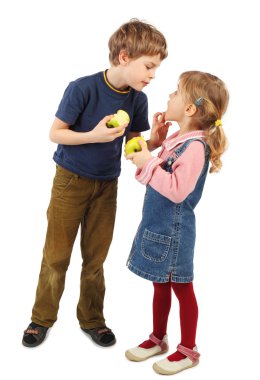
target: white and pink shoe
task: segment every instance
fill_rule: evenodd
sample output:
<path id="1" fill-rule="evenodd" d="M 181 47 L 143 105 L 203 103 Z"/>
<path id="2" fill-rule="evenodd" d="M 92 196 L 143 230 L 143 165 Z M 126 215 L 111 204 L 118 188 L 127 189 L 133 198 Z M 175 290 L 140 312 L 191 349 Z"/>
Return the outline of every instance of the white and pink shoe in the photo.
<path id="1" fill-rule="evenodd" d="M 186 356 L 186 358 L 179 361 L 169 361 L 167 358 L 160 361 L 154 363 L 153 365 L 153 369 L 159 374 L 167 375 L 171 375 L 175 374 L 184 370 L 195 366 L 199 363 L 199 359 L 200 355 L 197 350 L 196 346 L 192 349 L 187 348 L 181 345 L 177 345 L 177 350 L 181 353 Z"/>
<path id="2" fill-rule="evenodd" d="M 125 352 L 125 356 L 130 360 L 136 362 L 143 361 L 153 356 L 160 354 L 162 354 L 167 352 L 169 348 L 168 343 L 168 338 L 166 334 L 161 341 L 160 339 L 159 339 L 152 334 L 150 334 L 149 338 L 152 342 L 156 344 L 154 347 L 148 349 L 138 346 L 130 349 Z"/>

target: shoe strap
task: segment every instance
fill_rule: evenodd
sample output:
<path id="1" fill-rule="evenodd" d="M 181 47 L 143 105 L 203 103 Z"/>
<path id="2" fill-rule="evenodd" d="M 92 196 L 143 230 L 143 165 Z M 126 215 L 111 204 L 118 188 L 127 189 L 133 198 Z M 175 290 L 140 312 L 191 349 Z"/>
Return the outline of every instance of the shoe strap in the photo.
<path id="1" fill-rule="evenodd" d="M 158 339 L 152 332 L 149 336 L 149 339 L 154 343 L 157 345 L 159 345 L 163 352 L 164 351 L 168 349 L 168 344 L 163 340 Z"/>
<path id="2" fill-rule="evenodd" d="M 197 361 L 199 359 L 200 355 L 197 351 L 190 349 L 179 344 L 177 347 L 177 350 L 181 353 L 186 356 L 193 362 Z"/>

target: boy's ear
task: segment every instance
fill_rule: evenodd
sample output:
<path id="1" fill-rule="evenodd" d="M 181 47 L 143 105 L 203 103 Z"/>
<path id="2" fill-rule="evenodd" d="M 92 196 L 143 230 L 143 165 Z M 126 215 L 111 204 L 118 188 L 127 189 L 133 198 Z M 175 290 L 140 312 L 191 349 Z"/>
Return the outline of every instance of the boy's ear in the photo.
<path id="1" fill-rule="evenodd" d="M 197 109 L 198 108 L 194 105 L 196 104 L 189 104 L 186 106 L 185 113 L 186 115 L 190 117 L 194 115 L 196 113 Z"/>
<path id="2" fill-rule="evenodd" d="M 121 50 L 119 54 L 119 57 L 118 57 L 120 65 L 125 66 L 128 64 L 129 60 L 128 52 L 125 50 Z"/>

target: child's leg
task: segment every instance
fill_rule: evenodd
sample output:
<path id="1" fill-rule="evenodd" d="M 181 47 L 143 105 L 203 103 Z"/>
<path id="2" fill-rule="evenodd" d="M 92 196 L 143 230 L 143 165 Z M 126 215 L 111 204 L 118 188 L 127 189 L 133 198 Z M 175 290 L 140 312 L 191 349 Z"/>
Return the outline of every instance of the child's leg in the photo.
<path id="1" fill-rule="evenodd" d="M 48 328 L 51 327 L 56 320 L 59 306 L 59 302 L 63 292 L 66 273 L 69 263 L 74 241 L 76 237 L 79 226 L 85 211 L 85 206 L 82 197 L 82 189 L 78 176 L 71 172 L 58 166 L 56 172 L 53 184 L 52 195 L 47 214 L 48 218 L 48 224 L 40 274 L 31 319 L 32 321 L 24 333 L 23 338 L 23 344 L 28 347 L 34 347 L 42 343 L 45 338 Z M 89 197 L 93 196 L 90 193 Z"/>
<path id="2" fill-rule="evenodd" d="M 53 184 L 52 195 L 47 214 L 48 218 L 48 225 L 41 268 L 36 295 L 36 298 L 32 313 L 32 321 L 35 323 L 45 327 L 51 327 L 56 320 L 59 306 L 59 302 L 64 289 L 65 278 L 70 259 L 73 246 L 81 220 L 85 210 L 84 204 L 82 201 L 82 190 L 78 176 L 69 171 L 58 166 L 56 172 Z"/>
<path id="3" fill-rule="evenodd" d="M 117 193 L 117 180 L 111 181 L 95 181 L 95 192 L 92 197 L 91 202 L 86 210 L 85 215 L 81 224 L 81 251 L 83 261 L 81 275 L 80 296 L 77 308 L 77 316 L 82 329 L 91 329 L 105 327 L 105 319 L 103 313 L 103 306 L 105 291 L 105 285 L 103 269 L 103 265 L 107 255 L 112 238 L 116 213 Z"/>
<path id="4" fill-rule="evenodd" d="M 153 310 L 153 333 L 158 339 L 162 340 L 165 334 L 166 334 L 168 318 L 171 306 L 171 283 L 170 282 L 166 283 L 153 283 L 154 287 Z M 140 347 L 145 348 L 150 348 L 156 346 L 151 340 L 147 340 L 141 344 Z"/>
<path id="5" fill-rule="evenodd" d="M 193 349 L 195 345 L 196 335 L 197 322 L 198 318 L 198 308 L 196 299 L 193 287 L 193 282 L 189 283 L 172 283 L 172 287 L 179 302 L 180 308 L 180 316 L 181 338 L 181 345 L 188 348 Z M 184 359 L 186 356 L 177 351 L 167 358 L 170 361 L 178 361 Z"/>

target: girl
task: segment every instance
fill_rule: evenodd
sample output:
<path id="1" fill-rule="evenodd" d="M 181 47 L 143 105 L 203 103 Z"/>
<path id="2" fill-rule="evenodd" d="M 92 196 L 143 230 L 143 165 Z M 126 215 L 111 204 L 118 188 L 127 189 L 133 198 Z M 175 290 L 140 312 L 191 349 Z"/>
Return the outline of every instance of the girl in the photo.
<path id="1" fill-rule="evenodd" d="M 226 138 L 222 128 L 221 119 L 227 108 L 229 96 L 227 89 L 222 80 L 210 74 L 197 71 L 181 73 L 177 91 L 171 94 L 166 112 L 155 114 L 150 142 L 159 140 L 163 147 L 157 157 L 153 157 L 143 141 L 139 141 L 143 151 L 129 154 L 126 158 L 131 160 L 137 167 L 136 179 L 147 186 L 143 209 L 143 216 L 135 237 L 127 264 L 128 268 L 137 275 L 153 282 L 154 289 L 153 308 L 153 332 L 148 339 L 138 346 L 126 351 L 126 357 L 133 361 L 141 361 L 155 355 L 168 352 L 168 343 L 166 334 L 168 317 L 171 305 L 171 288 L 179 301 L 180 311 L 181 341 L 176 351 L 165 359 L 154 363 L 153 367 L 156 372 L 162 374 L 174 374 L 198 364 L 200 355 L 196 346 L 196 331 L 198 315 L 198 308 L 193 288 L 193 260 L 195 240 L 195 222 L 194 209 L 200 199 L 210 163 L 210 172 L 217 172 L 222 168 L 221 156 L 226 147 Z M 169 123 L 164 120 L 176 121 L 181 129 L 166 139 Z"/>

